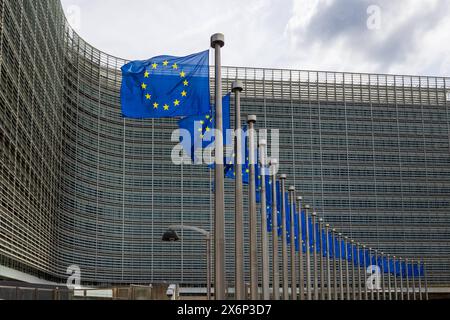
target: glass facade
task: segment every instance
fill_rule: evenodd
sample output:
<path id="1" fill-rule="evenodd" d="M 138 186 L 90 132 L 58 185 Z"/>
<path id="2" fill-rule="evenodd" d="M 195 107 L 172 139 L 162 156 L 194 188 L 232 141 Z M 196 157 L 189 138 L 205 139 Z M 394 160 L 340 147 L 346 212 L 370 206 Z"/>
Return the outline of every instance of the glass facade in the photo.
<path id="1" fill-rule="evenodd" d="M 174 224 L 194 225 L 212 231 L 212 174 L 205 166 L 173 165 L 171 155 L 175 142 L 170 142 L 172 133 L 177 127 L 176 120 L 124 120 L 120 111 L 120 68 L 126 61 L 106 54 L 87 44 L 68 25 L 59 1 L 0 0 L 0 166 L 0 264 L 52 279 L 65 279 L 67 267 L 74 264 L 80 266 L 85 283 L 153 283 L 165 281 L 204 286 L 206 272 L 205 243 L 198 235 L 187 232 L 181 234 L 182 242 L 174 244 L 163 243 L 160 238 L 168 226 Z M 427 258 L 430 285 L 450 286 L 450 119 L 449 104 L 450 78 L 223 67 L 225 93 L 236 78 L 244 81 L 243 114 L 258 114 L 257 128 L 280 129 L 281 170 L 289 175 L 289 181 L 325 219 L 352 238 L 394 255 L 412 258 Z M 233 181 L 226 181 L 227 281 L 233 284 L 233 211 Z"/>

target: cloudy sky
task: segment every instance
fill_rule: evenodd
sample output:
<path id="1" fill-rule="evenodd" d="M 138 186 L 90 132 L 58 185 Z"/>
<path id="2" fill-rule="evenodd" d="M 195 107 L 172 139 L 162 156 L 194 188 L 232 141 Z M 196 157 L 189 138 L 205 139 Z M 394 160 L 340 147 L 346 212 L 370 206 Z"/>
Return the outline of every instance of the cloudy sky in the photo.
<path id="1" fill-rule="evenodd" d="M 224 65 L 308 70 L 368 72 L 450 76 L 450 0 L 225 0 L 62 0 L 69 21 L 84 39 L 107 53 L 127 59 L 145 59 L 162 54 L 183 55 L 208 49 L 210 35 L 221 31 L 227 37 L 223 55 Z"/>

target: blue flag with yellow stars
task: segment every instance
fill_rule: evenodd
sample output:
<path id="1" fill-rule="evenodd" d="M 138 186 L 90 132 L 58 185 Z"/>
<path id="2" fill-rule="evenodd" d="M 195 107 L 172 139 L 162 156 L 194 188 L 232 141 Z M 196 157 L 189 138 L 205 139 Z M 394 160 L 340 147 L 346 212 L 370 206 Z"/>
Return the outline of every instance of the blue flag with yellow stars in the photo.
<path id="1" fill-rule="evenodd" d="M 215 119 L 212 111 L 206 114 L 187 117 L 178 122 L 179 128 L 188 131 L 190 134 L 190 139 L 186 139 L 183 135 L 180 138 L 182 146 L 185 151 L 191 158 L 194 163 L 197 163 L 195 154 L 197 150 L 201 149 L 202 150 L 213 144 L 215 140 L 213 136 L 209 139 L 205 139 L 208 133 L 215 129 Z M 230 93 L 222 99 L 223 108 L 222 106 L 223 114 L 223 139 L 224 145 L 230 145 L 233 141 L 231 136 L 228 131 L 231 127 L 230 108 Z"/>
<path id="2" fill-rule="evenodd" d="M 125 118 L 142 119 L 169 118 L 198 115 L 209 114 L 210 106 L 209 51 L 205 51 L 185 57 L 160 56 L 144 61 L 132 61 L 122 67 L 122 80 L 121 95 L 122 113 Z"/>

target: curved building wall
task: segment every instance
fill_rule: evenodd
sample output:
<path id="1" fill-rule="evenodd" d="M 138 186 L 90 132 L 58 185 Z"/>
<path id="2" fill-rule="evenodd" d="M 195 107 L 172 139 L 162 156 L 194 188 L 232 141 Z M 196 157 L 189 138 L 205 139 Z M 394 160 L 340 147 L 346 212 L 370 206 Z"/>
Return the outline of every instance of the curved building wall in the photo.
<path id="1" fill-rule="evenodd" d="M 63 141 L 64 69 L 64 55 L 65 51 L 64 32 L 65 20 L 58 1 L 2 1 L 0 6 L 0 172 L 0 264 L 8 266 L 34 274 L 46 274 L 48 278 L 54 276 L 56 263 L 54 253 L 56 246 L 58 209 L 59 205 L 59 190 L 61 186 L 61 168 Z"/>
<path id="2" fill-rule="evenodd" d="M 64 279 L 67 267 L 77 265 L 81 267 L 83 281 L 90 283 L 145 283 L 165 281 L 204 285 L 206 272 L 205 243 L 198 235 L 187 232 L 181 234 L 182 242 L 171 245 L 161 242 L 161 236 L 169 225 L 182 223 L 212 230 L 212 175 L 205 167 L 172 164 L 171 155 L 175 142 L 170 142 L 172 131 L 177 128 L 176 120 L 135 121 L 122 119 L 120 111 L 120 68 L 126 61 L 105 54 L 86 43 L 67 24 L 59 1 L 1 0 L 0 49 L 1 118 L 0 262 L 28 272 Z M 400 256 L 425 258 L 429 264 L 430 284 L 450 285 L 450 150 L 449 101 L 445 98 L 450 86 L 449 78 L 419 77 L 225 67 L 223 71 L 225 90 L 229 90 L 232 81 L 238 78 L 244 81 L 243 113 L 258 115 L 258 127 L 279 129 L 282 169 L 308 202 L 331 223 L 348 235 L 375 248 Z M 233 184 L 226 181 L 227 281 L 233 284 Z"/>

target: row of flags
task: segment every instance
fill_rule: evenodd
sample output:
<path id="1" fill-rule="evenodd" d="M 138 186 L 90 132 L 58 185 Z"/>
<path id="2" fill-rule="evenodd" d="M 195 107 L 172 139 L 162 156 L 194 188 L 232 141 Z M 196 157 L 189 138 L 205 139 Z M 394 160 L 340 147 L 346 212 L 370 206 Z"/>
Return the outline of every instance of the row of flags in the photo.
<path id="1" fill-rule="evenodd" d="M 215 122 L 215 107 L 210 103 L 209 50 L 185 57 L 161 56 L 142 61 L 135 61 L 128 63 L 121 68 L 123 77 L 121 91 L 122 115 L 127 118 L 140 119 L 179 118 L 179 128 L 190 134 L 180 136 L 180 142 L 185 152 L 195 164 L 202 163 L 201 155 L 205 149 L 214 146 Z M 271 234 L 274 219 L 277 219 L 279 237 L 285 229 L 287 244 L 291 245 L 291 237 L 294 237 L 295 251 L 301 250 L 305 253 L 309 250 L 330 258 L 345 259 L 359 267 L 379 266 L 386 272 L 403 277 L 424 277 L 424 264 L 420 265 L 392 259 L 388 256 L 375 256 L 367 249 L 356 248 L 354 245 L 327 231 L 301 208 L 297 208 L 294 200 L 292 209 L 288 192 L 283 193 L 280 182 L 266 174 L 266 164 L 260 165 L 258 150 L 255 150 L 256 157 L 255 170 L 255 179 L 257 202 L 261 203 L 261 181 L 265 180 L 266 189 L 265 193 L 267 208 L 267 232 Z M 242 165 L 242 172 L 236 172 L 235 154 L 225 156 L 225 178 L 235 179 L 237 174 L 241 174 L 245 185 L 250 183 L 250 157 L 248 128 L 244 127 L 242 159 L 246 159 Z M 231 133 L 230 93 L 223 97 L 223 130 L 224 146 L 233 146 L 234 137 Z M 286 220 L 282 221 L 282 199 L 285 199 Z M 291 234 L 291 213 L 293 216 L 294 234 Z M 277 205 L 276 212 L 272 212 L 275 198 Z M 274 189 L 272 183 L 277 183 Z"/>

